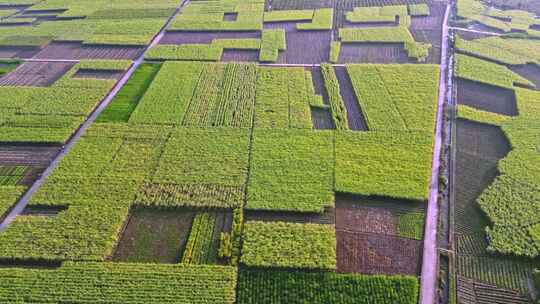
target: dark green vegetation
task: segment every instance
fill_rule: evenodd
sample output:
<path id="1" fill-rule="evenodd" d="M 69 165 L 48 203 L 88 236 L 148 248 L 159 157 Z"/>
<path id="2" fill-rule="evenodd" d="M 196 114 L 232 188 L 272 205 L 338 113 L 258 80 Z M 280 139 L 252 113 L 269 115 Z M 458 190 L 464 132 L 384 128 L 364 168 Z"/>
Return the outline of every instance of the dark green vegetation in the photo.
<path id="1" fill-rule="evenodd" d="M 390 277 L 378 276 L 347 275 L 323 272 L 312 272 L 308 273 L 264 270 L 241 270 L 239 275 L 238 304 L 283 303 L 299 304 L 303 303 L 318 304 L 334 303 L 347 304 L 385 304 L 389 303 L 398 304 L 410 304 L 417 303 L 418 289 L 418 283 L 417 278 L 397 276 Z"/>
<path id="2" fill-rule="evenodd" d="M 155 76 L 158 72 L 160 68 L 160 64 L 143 63 L 135 72 L 106 109 L 98 118 L 96 122 L 127 122 L 132 113 L 135 109 L 138 103 L 152 82 Z"/>
<path id="3" fill-rule="evenodd" d="M 0 77 L 15 69 L 21 62 L 17 60 L 0 60 Z"/>

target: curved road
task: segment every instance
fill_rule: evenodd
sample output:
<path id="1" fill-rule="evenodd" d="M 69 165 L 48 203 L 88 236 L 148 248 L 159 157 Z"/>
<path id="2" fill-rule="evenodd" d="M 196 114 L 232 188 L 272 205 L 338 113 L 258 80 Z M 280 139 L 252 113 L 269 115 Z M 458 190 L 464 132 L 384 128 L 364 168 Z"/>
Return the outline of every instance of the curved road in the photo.
<path id="1" fill-rule="evenodd" d="M 435 138 L 433 149 L 432 172 L 426 219 L 424 239 L 424 246 L 421 275 L 419 304 L 435 304 L 437 292 L 438 272 L 438 263 L 439 259 L 437 247 L 437 230 L 439 209 L 438 207 L 439 177 L 440 161 L 442 142 L 443 114 L 443 108 L 448 92 L 447 93 L 448 54 L 449 32 L 448 21 L 452 5 L 451 0 L 447 5 L 442 28 L 441 55 L 439 90 L 438 107 L 436 119 Z"/>
<path id="2" fill-rule="evenodd" d="M 134 72 L 143 61 L 145 55 L 149 49 L 158 44 L 164 35 L 166 30 L 181 10 L 190 0 L 184 0 L 177 8 L 173 14 L 166 23 L 156 35 L 138 58 L 133 61 L 133 63 L 123 76 L 100 103 L 97 107 L 69 140 L 58 154 L 42 174 L 32 185 L 20 199 L 10 212 L 0 224 L 0 232 L 4 231 L 15 219 L 24 210 L 33 194 L 38 190 L 45 180 L 54 170 L 58 166 L 60 162 L 69 151 L 79 140 L 85 132 L 107 106 L 112 101 Z M 67 60 L 55 60 L 39 59 L 39 61 L 58 61 L 63 62 Z M 27 61 L 37 61 L 31 59 Z"/>

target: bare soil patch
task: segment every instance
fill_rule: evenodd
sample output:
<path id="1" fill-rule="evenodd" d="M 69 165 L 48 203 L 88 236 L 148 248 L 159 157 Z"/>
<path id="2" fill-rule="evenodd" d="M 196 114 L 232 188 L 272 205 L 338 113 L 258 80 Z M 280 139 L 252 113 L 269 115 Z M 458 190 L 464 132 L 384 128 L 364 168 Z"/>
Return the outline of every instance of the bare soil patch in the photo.
<path id="1" fill-rule="evenodd" d="M 329 103 L 328 98 L 328 94 L 325 87 L 324 82 L 324 81 L 321 69 L 318 65 L 313 67 L 307 67 L 308 70 L 311 71 L 313 86 L 314 86 L 315 94 L 320 95 L 324 98 L 323 99 L 324 103 L 328 105 Z"/>
<path id="2" fill-rule="evenodd" d="M 79 41 L 54 41 L 50 43 L 32 58 L 43 59 L 134 59 L 140 56 L 144 49 L 143 47 L 137 46 L 92 45 L 84 45 Z"/>
<path id="3" fill-rule="evenodd" d="M 288 212 L 266 211 L 258 211 L 246 210 L 244 215 L 246 221 L 270 221 L 274 222 L 277 221 L 286 222 L 307 223 L 330 224 L 335 224 L 335 210 L 332 208 L 326 208 L 324 212 L 320 214 L 318 213 L 306 213 Z"/>
<path id="4" fill-rule="evenodd" d="M 68 206 L 60 206 L 38 205 L 30 205 L 25 208 L 21 214 L 23 216 L 35 216 L 54 217 L 58 215 L 59 213 L 68 209 Z"/>
<path id="5" fill-rule="evenodd" d="M 21 165 L 44 166 L 48 166 L 49 164 L 59 152 L 60 147 L 56 145 L 27 145 L 23 144 L 19 145 L 0 145 L 0 165 Z"/>
<path id="6" fill-rule="evenodd" d="M 457 97 L 458 103 L 470 106 L 482 110 L 496 113 L 511 116 L 516 116 L 518 113 L 515 94 L 513 90 L 508 89 L 463 79 L 457 79 L 456 83 L 457 85 Z"/>
<path id="7" fill-rule="evenodd" d="M 186 44 L 207 44 L 211 43 L 215 39 L 239 39 L 260 38 L 260 32 L 228 32 L 206 31 L 188 32 L 190 31 L 167 31 L 161 40 L 159 44 L 173 44 L 177 45 Z"/>
<path id="8" fill-rule="evenodd" d="M 360 107 L 360 102 L 357 97 L 354 91 L 350 77 L 347 72 L 346 67 L 334 67 L 339 84 L 340 88 L 340 93 L 343 99 L 347 112 L 349 127 L 352 130 L 363 131 L 367 131 L 367 125 L 363 116 L 362 111 Z"/>
<path id="9" fill-rule="evenodd" d="M 329 108 L 311 107 L 311 115 L 313 123 L 313 127 L 316 129 L 333 129 L 335 128 L 333 123 L 331 114 Z"/>
<path id="10" fill-rule="evenodd" d="M 510 69 L 521 76 L 526 78 L 535 84 L 536 88 L 534 89 L 539 90 L 540 90 L 540 66 L 539 66 L 535 64 L 524 64 L 526 65 L 522 65 L 508 66 L 509 70 Z"/>
<path id="11" fill-rule="evenodd" d="M 478 282 L 458 275 L 457 287 L 457 296 L 460 304 L 530 304 L 531 300 L 526 296 L 514 291 L 507 290 L 499 288 L 493 285 Z"/>
<path id="12" fill-rule="evenodd" d="M 160 210 L 145 208 L 137 208 L 132 211 L 113 257 L 113 261 L 130 262 L 176 263 L 177 263 L 181 257 L 186 242 L 189 234 L 195 212 L 182 210 Z"/>
<path id="13" fill-rule="evenodd" d="M 35 86 L 44 87 L 49 86 L 66 73 L 70 69 L 75 65 L 73 63 L 55 62 L 25 62 L 9 73 L 0 78 L 0 86 Z"/>
<path id="14" fill-rule="evenodd" d="M 0 46 L 0 58 L 20 58 L 24 59 L 31 58 L 37 54 L 40 50 L 40 48 L 38 47 L 26 47 L 22 46 L 20 47 L 4 46 Z"/>
<path id="15" fill-rule="evenodd" d="M 343 273 L 384 274 L 392 274 L 419 275 L 422 249 L 422 241 L 400 238 L 383 234 L 356 232 L 336 230 L 337 244 L 337 271 Z"/>
<path id="16" fill-rule="evenodd" d="M 224 16 L 223 21 L 236 21 L 238 16 L 238 13 L 225 13 Z"/>
<path id="17" fill-rule="evenodd" d="M 459 37 L 465 40 L 469 41 L 482 38 L 491 37 L 492 35 L 475 32 L 463 31 L 457 30 L 456 32 Z"/>
<path id="18" fill-rule="evenodd" d="M 354 43 L 342 43 L 339 58 L 339 63 L 409 63 L 413 61 L 409 59 L 407 52 L 404 49 L 403 43 L 360 43 L 356 42 Z"/>
<path id="19" fill-rule="evenodd" d="M 271 0 L 266 2 L 266 10 L 274 9 L 275 10 L 289 10 L 306 9 L 329 8 L 333 7 L 335 0 Z"/>
<path id="20" fill-rule="evenodd" d="M 120 79 L 124 73 L 124 71 L 120 70 L 104 70 L 84 69 L 80 69 L 72 76 L 75 78 L 83 78 L 104 79 Z"/>
<path id="21" fill-rule="evenodd" d="M 259 51 L 257 50 L 240 50 L 224 49 L 222 54 L 221 61 L 224 62 L 258 62 L 259 55 Z"/>

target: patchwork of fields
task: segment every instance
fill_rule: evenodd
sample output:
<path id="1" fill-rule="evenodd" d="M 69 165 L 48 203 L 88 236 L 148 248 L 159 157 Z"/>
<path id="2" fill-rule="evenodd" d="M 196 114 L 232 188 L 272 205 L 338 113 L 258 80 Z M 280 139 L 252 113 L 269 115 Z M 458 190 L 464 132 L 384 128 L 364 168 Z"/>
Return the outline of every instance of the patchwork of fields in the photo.
<path id="1" fill-rule="evenodd" d="M 317 303 L 413 304 L 426 298 L 424 268 L 437 272 L 438 260 L 424 257 L 432 239 L 424 236 L 430 204 L 437 204 L 437 193 L 432 188 L 438 172 L 437 130 L 443 125 L 437 101 L 446 94 L 443 25 L 448 2 L 427 0 L 151 0 L 0 0 L 0 303 Z M 478 0 L 458 0 L 455 22 L 499 27 L 503 36 L 472 38 L 466 34 L 455 38 L 455 71 L 457 107 L 454 168 L 448 230 L 441 229 L 441 238 L 448 237 L 448 251 L 456 252 L 447 276 L 450 288 L 441 288 L 441 303 L 529 303 L 540 252 L 538 186 L 538 85 L 540 74 L 535 15 L 521 10 L 487 12 Z M 445 163 L 438 182 L 444 184 Z"/>

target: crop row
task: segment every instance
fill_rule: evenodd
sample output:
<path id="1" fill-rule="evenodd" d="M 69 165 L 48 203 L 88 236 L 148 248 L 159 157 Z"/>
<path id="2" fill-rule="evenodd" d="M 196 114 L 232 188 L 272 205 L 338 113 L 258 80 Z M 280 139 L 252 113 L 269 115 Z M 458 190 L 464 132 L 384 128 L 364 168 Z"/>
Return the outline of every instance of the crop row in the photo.
<path id="1" fill-rule="evenodd" d="M 182 258 L 182 263 L 187 264 L 209 264 L 214 261 L 215 261 L 216 257 L 213 246 L 213 237 L 216 221 L 216 215 L 208 212 L 197 213 L 194 219 L 186 246 Z"/>
<path id="2" fill-rule="evenodd" d="M 417 303 L 418 291 L 418 282 L 416 278 L 403 276 L 369 276 L 353 274 L 339 274 L 327 272 L 304 272 L 260 270 L 241 270 L 239 274 L 238 304 L 252 304 L 265 303 L 274 304 L 283 303 L 300 304 L 304 303 L 319 304 L 335 303 L 348 304 L 384 304 L 388 303 L 399 304 L 410 304 Z"/>
<path id="3" fill-rule="evenodd" d="M 511 64 L 515 65 L 531 63 L 540 64 L 540 40 L 534 39 L 507 38 L 493 37 L 481 38 L 469 41 L 456 37 L 456 48 L 463 53 L 472 55 L 506 64 Z"/>
<path id="4" fill-rule="evenodd" d="M 11 302 L 28 303 L 53 303 L 64 302 L 89 304 L 98 302 L 135 304 L 152 303 L 206 303 L 231 304 L 235 302 L 235 292 L 237 272 L 235 268 L 222 266 L 145 264 L 101 263 L 86 263 L 68 262 L 58 269 L 50 270 L 15 268 L 4 268 L 0 270 L 2 281 L 0 285 L 0 302 L 7 303 Z"/>
<path id="5" fill-rule="evenodd" d="M 341 130 L 349 130 L 349 125 L 347 115 L 347 111 L 344 104 L 342 96 L 341 96 L 339 83 L 335 72 L 333 66 L 329 65 L 321 65 L 321 70 L 323 77 L 326 91 L 328 95 L 330 110 L 332 115 L 333 123 L 336 129 Z"/>

